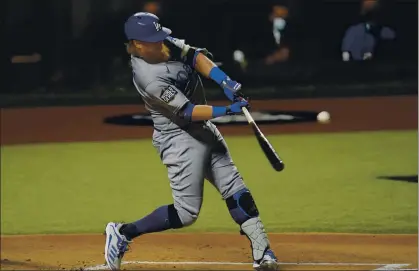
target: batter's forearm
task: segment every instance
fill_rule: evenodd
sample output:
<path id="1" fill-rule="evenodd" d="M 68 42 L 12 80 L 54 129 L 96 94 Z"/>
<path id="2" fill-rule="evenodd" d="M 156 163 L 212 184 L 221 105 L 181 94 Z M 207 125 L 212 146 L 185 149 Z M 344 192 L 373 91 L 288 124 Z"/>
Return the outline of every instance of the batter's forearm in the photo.
<path id="1" fill-rule="evenodd" d="M 213 117 L 212 112 L 213 114 L 213 110 L 212 106 L 204 105 L 196 105 L 193 109 L 191 116 L 191 120 L 194 121 L 199 121 L 212 119 Z"/>
<path id="2" fill-rule="evenodd" d="M 202 53 L 197 53 L 197 54 L 194 61 L 194 68 L 201 74 L 207 78 L 209 78 L 216 82 L 217 84 L 221 85 L 228 77 L 218 66 Z"/>
<path id="3" fill-rule="evenodd" d="M 214 63 L 202 53 L 198 53 L 198 54 L 196 57 L 195 64 L 195 68 L 199 73 L 207 78 L 210 78 L 210 73 L 213 68 L 216 67 L 215 63 Z"/>
<path id="4" fill-rule="evenodd" d="M 195 105 L 191 103 L 189 103 L 183 111 L 182 113 L 183 117 L 188 119 L 192 121 L 200 121 L 209 120 L 217 117 L 226 115 L 228 110 L 228 107 L 224 106 L 219 106 L 199 105 Z"/>
<path id="5" fill-rule="evenodd" d="M 232 102 L 236 101 L 237 97 L 242 97 L 242 95 L 239 91 L 241 88 L 241 84 L 238 82 L 233 80 L 228 76 L 215 64 L 209 59 L 206 55 L 199 52 L 194 52 L 194 58 L 192 66 L 201 74 L 207 78 L 211 79 L 215 82 L 222 87 L 224 93 L 228 99 Z"/>
<path id="6" fill-rule="evenodd" d="M 237 82 L 230 79 L 207 55 L 211 54 L 205 49 L 201 49 L 189 46 L 182 41 L 169 36 L 166 39 L 177 48 L 180 48 L 182 51 L 181 55 L 184 63 L 188 65 L 193 68 L 203 76 L 211 79 L 221 86 L 224 90 L 226 94 L 230 101 L 234 100 L 233 93 L 235 93 L 241 88 L 241 84 Z"/>

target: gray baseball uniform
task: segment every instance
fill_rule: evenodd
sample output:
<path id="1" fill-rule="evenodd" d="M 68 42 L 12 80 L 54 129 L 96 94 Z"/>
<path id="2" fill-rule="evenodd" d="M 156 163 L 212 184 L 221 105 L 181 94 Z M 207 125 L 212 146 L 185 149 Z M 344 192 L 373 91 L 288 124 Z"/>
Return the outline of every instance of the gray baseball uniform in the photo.
<path id="1" fill-rule="evenodd" d="M 204 90 L 198 74 L 187 65 L 180 62 L 171 61 L 157 64 L 149 64 L 139 57 L 131 56 L 134 84 L 145 103 L 145 107 L 151 114 L 154 123 L 153 144 L 159 153 L 163 164 L 167 167 L 174 200 L 174 205 L 184 226 L 192 224 L 197 218 L 202 204 L 204 179 L 209 180 L 225 199 L 231 196 L 238 191 L 245 188 L 242 178 L 232 160 L 223 137 L 215 126 L 209 121 L 192 123 L 179 117 L 178 113 L 188 101 L 197 104 L 206 104 Z"/>

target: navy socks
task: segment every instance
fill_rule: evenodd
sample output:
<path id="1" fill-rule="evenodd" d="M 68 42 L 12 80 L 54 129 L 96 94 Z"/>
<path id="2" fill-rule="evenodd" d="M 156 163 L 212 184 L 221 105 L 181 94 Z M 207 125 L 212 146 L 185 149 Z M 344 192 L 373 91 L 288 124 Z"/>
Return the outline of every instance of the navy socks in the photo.
<path id="1" fill-rule="evenodd" d="M 120 230 L 120 233 L 126 236 L 130 240 L 141 235 L 148 233 L 159 232 L 164 231 L 170 229 L 178 228 L 182 227 L 182 224 L 173 205 L 166 205 L 158 208 L 148 215 L 139 220 L 132 223 L 126 224 L 123 225 Z"/>

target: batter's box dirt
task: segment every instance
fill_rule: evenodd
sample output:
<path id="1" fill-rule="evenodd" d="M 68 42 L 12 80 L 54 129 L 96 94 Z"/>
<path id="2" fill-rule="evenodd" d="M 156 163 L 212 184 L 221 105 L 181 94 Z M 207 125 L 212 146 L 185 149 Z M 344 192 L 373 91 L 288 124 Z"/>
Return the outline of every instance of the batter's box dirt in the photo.
<path id="1" fill-rule="evenodd" d="M 281 270 L 383 270 L 412 269 L 418 267 L 418 235 L 319 234 L 297 234 L 269 234 L 271 243 L 281 262 Z M 128 270 L 252 270 L 252 258 L 248 240 L 239 234 L 197 233 L 172 233 L 147 234 L 135 240 L 124 259 L 128 264 L 123 265 L 123 269 Z M 87 235 L 41 235 L 1 236 L 1 270 L 103 270 L 105 237 L 101 234 Z"/>
<path id="2" fill-rule="evenodd" d="M 122 269 L 125 270 L 172 270 L 174 269 L 181 270 L 253 270 L 252 265 L 248 263 L 222 262 L 147 262 L 134 261 L 130 262 L 124 262 Z M 400 270 L 400 268 L 409 266 L 409 264 L 385 264 L 349 263 L 280 263 L 280 270 L 298 270 L 302 271 L 307 270 Z M 100 265 L 98 266 L 89 267 L 84 270 L 107 270 L 108 268 L 104 265 Z"/>

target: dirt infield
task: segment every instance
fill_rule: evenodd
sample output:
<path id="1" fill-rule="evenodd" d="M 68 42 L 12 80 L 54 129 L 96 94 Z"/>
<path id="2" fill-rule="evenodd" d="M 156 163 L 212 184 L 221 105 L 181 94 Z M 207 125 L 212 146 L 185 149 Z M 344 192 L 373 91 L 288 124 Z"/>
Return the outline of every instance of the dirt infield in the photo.
<path id="1" fill-rule="evenodd" d="M 110 125 L 103 122 L 104 118 L 115 115 L 137 113 L 144 112 L 143 105 L 117 106 L 63 107 L 1 109 L 1 135 L 0 140 L 1 145 L 14 144 L 50 142 L 98 141 L 129 139 L 150 138 L 152 131 L 152 127 L 141 127 Z M 328 99 L 281 100 L 261 101 L 252 101 L 253 110 L 285 110 L 295 111 L 302 110 L 319 112 L 325 110 L 331 112 L 332 122 L 327 125 L 321 125 L 313 122 L 284 125 L 264 125 L 260 127 L 265 134 L 288 133 L 326 132 L 347 131 L 364 131 L 388 129 L 417 129 L 418 119 L 417 96 L 400 96 L 396 97 Z M 222 134 L 237 135 L 249 134 L 253 132 L 246 126 L 220 127 Z"/>
<path id="2" fill-rule="evenodd" d="M 418 268 L 418 235 L 289 234 L 270 234 L 271 242 L 281 261 L 282 270 L 386 270 Z M 151 136 L 152 128 L 109 125 L 103 123 L 104 118 L 114 115 L 144 112 L 142 106 L 111 106 L 10 109 L 1 109 L 1 145 L 49 142 L 98 141 L 145 138 Z M 131 270 L 145 269 L 150 270 L 251 270 L 251 254 L 247 239 L 238 234 L 179 234 L 149 234 L 134 241 L 131 252 L 127 253 L 123 268 Z M 312 100 L 288 100 L 264 102 L 256 101 L 252 104 L 254 110 L 286 110 L 329 111 L 332 116 L 332 123 L 325 125 L 310 123 L 283 125 L 269 125 L 261 127 L 265 134 L 287 133 L 388 130 L 399 129 L 417 129 L 418 121 L 417 96 L 400 96 L 395 97 Z M 1 269 L 6 270 L 77 269 L 98 270 L 103 269 L 103 252 L 105 239 L 103 235 L 34 235 L 30 236 L 1 236 Z M 251 130 L 245 126 L 235 127 L 219 127 L 224 134 L 250 134 Z"/>
<path id="3" fill-rule="evenodd" d="M 360 235 L 338 234 L 271 234 L 270 238 L 273 247 L 279 256 L 282 263 L 282 270 L 374 270 L 394 263 L 393 269 L 400 268 L 414 268 L 418 267 L 417 252 L 418 240 L 416 235 Z M 158 269 L 163 270 L 251 270 L 251 253 L 247 239 L 239 234 L 217 234 L 213 233 L 201 234 L 163 234 L 146 235 L 135 240 L 131 250 L 123 259 L 129 263 L 123 265 L 123 269 L 132 270 L 144 269 L 153 270 Z M 104 263 L 103 250 L 106 238 L 102 235 L 48 235 L 46 236 L 30 236 L 6 237 L 2 238 L 2 269 L 26 270 L 31 269 L 105 269 L 100 266 Z M 151 263 L 138 263 L 144 260 Z"/>

